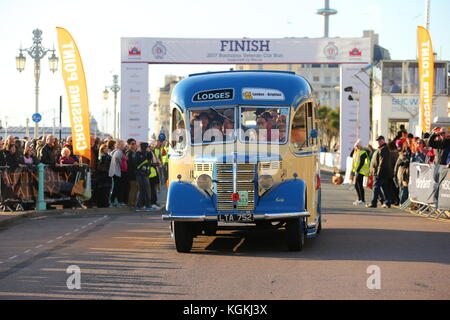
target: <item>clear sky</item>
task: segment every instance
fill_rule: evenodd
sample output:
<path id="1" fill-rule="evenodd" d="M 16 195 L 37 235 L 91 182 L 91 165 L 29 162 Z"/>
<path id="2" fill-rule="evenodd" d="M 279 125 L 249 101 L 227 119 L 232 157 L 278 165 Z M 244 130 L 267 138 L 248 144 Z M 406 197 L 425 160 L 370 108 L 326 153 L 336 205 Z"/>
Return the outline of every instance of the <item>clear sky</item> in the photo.
<path id="1" fill-rule="evenodd" d="M 251 38 L 317 37 L 323 36 L 323 17 L 316 15 L 316 10 L 323 7 L 324 0 L 173 0 L 169 1 L 151 0 L 136 0 L 132 1 L 104 0 L 0 0 L 0 31 L 2 43 L 0 53 L 0 119 L 5 126 L 5 116 L 10 126 L 25 125 L 25 118 L 31 118 L 35 108 L 33 66 L 32 60 L 28 55 L 25 71 L 20 74 L 15 68 L 15 58 L 21 45 L 23 48 L 32 46 L 32 30 L 39 27 L 43 32 L 43 46 L 57 49 L 56 26 L 64 27 L 72 34 L 81 53 L 87 80 L 90 110 L 98 120 L 101 127 L 105 122 L 103 116 L 105 109 L 113 107 L 112 94 L 108 101 L 103 100 L 102 93 L 106 85 L 112 85 L 112 74 L 120 74 L 120 37 L 130 37 Z M 393 59 L 416 59 L 416 28 L 424 22 L 424 0 L 331 0 L 331 7 L 338 10 L 338 15 L 331 17 L 330 37 L 361 37 L 363 30 L 373 29 L 380 37 L 380 45 L 390 50 Z M 49 71 L 47 56 L 43 61 L 40 85 L 40 112 L 43 116 L 43 125 L 52 126 L 54 114 L 58 117 L 59 96 L 63 95 L 64 107 L 67 108 L 64 88 L 60 70 L 54 74 Z M 450 60 L 450 38 L 448 31 L 450 0 L 431 0 L 431 33 L 435 50 L 443 60 Z M 150 65 L 150 95 L 154 100 L 156 88 L 162 86 L 165 74 L 186 75 L 190 73 L 226 69 L 227 66 Z M 66 108 L 63 113 L 63 125 L 70 124 Z"/>

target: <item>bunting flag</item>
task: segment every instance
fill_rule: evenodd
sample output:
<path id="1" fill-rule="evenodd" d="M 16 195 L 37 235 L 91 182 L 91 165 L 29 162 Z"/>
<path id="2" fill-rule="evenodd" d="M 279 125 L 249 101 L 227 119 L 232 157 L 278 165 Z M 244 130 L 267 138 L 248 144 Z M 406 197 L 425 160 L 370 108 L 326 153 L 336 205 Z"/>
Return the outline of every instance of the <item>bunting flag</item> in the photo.
<path id="1" fill-rule="evenodd" d="M 420 94 L 420 114 L 419 123 L 423 133 L 429 132 L 431 131 L 433 98 L 434 88 L 434 56 L 430 34 L 426 28 L 419 26 L 417 35 L 418 39 L 419 72 Z"/>
<path id="2" fill-rule="evenodd" d="M 74 40 L 68 31 L 57 26 L 58 40 L 62 65 L 62 72 L 67 94 L 72 132 L 73 151 L 75 155 L 79 155 L 91 160 L 90 118 L 89 111 L 87 90 L 84 71 L 79 51 Z"/>

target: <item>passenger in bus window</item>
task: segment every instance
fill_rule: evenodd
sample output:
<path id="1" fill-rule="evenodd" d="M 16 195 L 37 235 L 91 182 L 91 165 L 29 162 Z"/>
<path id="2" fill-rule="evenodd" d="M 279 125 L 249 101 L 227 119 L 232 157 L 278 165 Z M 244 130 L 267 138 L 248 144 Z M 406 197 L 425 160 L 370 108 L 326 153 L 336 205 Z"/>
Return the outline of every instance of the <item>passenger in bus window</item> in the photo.
<path id="1" fill-rule="evenodd" d="M 224 139 L 225 141 L 229 141 L 234 140 L 234 109 L 226 109 L 224 113 L 224 120 L 223 125 Z"/>
<path id="2" fill-rule="evenodd" d="M 208 128 L 210 122 L 210 118 L 208 113 L 206 112 L 201 112 L 198 118 L 201 122 L 202 134 L 206 133 L 205 132 Z"/>
<path id="3" fill-rule="evenodd" d="M 277 127 L 279 132 L 279 142 L 285 142 L 286 140 L 286 123 L 282 121 L 279 120 L 277 123 Z"/>
<path id="4" fill-rule="evenodd" d="M 204 142 L 222 142 L 224 137 L 223 133 L 223 129 L 222 122 L 218 119 L 213 119 L 211 123 L 208 130 L 205 133 L 204 138 Z"/>
<path id="5" fill-rule="evenodd" d="M 257 126 L 258 141 L 268 141 L 268 123 L 266 119 L 262 116 L 260 116 L 257 120 L 256 124 Z"/>

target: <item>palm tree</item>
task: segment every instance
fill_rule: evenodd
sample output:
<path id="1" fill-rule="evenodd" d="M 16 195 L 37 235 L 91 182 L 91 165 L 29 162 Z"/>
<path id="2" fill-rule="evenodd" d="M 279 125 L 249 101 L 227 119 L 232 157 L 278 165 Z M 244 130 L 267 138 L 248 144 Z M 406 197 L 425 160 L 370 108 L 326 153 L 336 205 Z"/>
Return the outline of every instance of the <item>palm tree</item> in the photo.
<path id="1" fill-rule="evenodd" d="M 319 125 L 322 130 L 322 141 L 327 145 L 330 150 L 331 147 L 331 143 L 338 138 L 339 134 L 340 126 L 340 112 L 339 108 L 335 110 L 327 106 L 320 106 L 318 110 L 319 121 Z"/>

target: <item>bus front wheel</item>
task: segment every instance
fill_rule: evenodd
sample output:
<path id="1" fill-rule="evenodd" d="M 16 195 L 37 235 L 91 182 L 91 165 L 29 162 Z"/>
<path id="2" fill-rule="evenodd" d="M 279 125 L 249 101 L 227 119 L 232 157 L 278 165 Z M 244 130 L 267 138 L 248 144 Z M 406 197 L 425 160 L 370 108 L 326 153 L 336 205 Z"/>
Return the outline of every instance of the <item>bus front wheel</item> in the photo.
<path id="1" fill-rule="evenodd" d="M 300 217 L 301 218 L 290 219 L 286 221 L 286 228 L 288 247 L 290 251 L 300 251 L 303 249 L 305 238 L 305 223 L 304 218 Z"/>
<path id="2" fill-rule="evenodd" d="M 192 248 L 194 235 L 194 231 L 192 223 L 176 221 L 172 221 L 171 228 L 172 236 L 174 240 L 177 252 L 187 253 L 190 252 Z"/>

